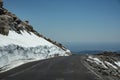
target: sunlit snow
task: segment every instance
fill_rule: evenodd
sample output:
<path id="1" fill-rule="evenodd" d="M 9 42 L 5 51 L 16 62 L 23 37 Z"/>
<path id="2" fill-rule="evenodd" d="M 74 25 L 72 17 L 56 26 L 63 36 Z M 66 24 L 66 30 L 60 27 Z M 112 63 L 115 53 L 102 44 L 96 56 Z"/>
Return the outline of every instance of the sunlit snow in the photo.
<path id="1" fill-rule="evenodd" d="M 48 46 L 52 46 L 54 45 L 44 39 L 35 35 L 34 33 L 30 32 L 30 35 L 29 33 L 25 31 L 21 31 L 22 34 L 19 34 L 14 31 L 9 31 L 9 35 L 7 36 L 3 36 L 5 35 L 0 34 L 0 46 L 4 46 L 12 44 L 17 45 L 24 47 L 34 47 L 42 45 L 43 46 L 47 45 Z"/>
<path id="2" fill-rule="evenodd" d="M 115 62 L 115 63 L 119 68 L 120 66 L 120 60 L 119 62 Z"/>

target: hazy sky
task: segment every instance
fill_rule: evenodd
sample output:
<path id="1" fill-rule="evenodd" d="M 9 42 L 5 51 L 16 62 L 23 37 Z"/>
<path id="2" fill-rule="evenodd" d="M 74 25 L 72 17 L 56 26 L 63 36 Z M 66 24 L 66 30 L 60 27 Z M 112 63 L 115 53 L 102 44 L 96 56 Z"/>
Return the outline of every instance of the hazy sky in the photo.
<path id="1" fill-rule="evenodd" d="M 35 29 L 36 30 L 41 33 L 47 36 L 48 37 L 60 42 L 70 42 L 89 43 L 120 43 L 120 0 L 4 0 L 5 2 L 4 4 L 7 9 L 14 13 L 23 20 L 29 20 L 31 25 L 33 25 Z"/>

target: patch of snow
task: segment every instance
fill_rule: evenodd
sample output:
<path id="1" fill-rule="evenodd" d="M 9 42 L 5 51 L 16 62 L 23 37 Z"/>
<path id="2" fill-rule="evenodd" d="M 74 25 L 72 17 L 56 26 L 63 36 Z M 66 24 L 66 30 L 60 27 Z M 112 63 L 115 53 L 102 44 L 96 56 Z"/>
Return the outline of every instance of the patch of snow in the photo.
<path id="1" fill-rule="evenodd" d="M 119 62 L 115 62 L 115 63 L 119 68 L 120 66 L 120 60 Z"/>
<path id="2" fill-rule="evenodd" d="M 71 53 L 71 51 L 67 49 L 66 51 L 67 53 Z"/>
<path id="3" fill-rule="evenodd" d="M 9 35 L 7 36 L 3 36 L 5 35 L 0 34 L 0 46 L 4 46 L 11 45 L 11 44 L 18 45 L 24 47 L 30 47 L 43 46 L 47 45 L 48 46 L 53 46 L 53 44 L 44 39 L 40 37 L 39 37 L 33 33 L 31 31 L 29 35 L 29 33 L 25 31 L 21 31 L 22 34 L 19 34 L 14 31 L 9 31 Z"/>
<path id="4" fill-rule="evenodd" d="M 90 56 L 89 55 L 87 61 L 92 62 L 93 64 L 93 62 L 97 64 L 97 65 L 101 65 L 105 68 L 109 68 L 103 63 L 104 62 L 99 59 L 91 56 Z"/>
<path id="5" fill-rule="evenodd" d="M 113 67 L 113 68 L 118 69 L 118 68 L 111 63 L 106 61 L 105 62 L 106 64 Z"/>
<path id="6" fill-rule="evenodd" d="M 88 61 L 92 63 L 94 63 L 93 60 L 89 59 L 85 59 Z"/>
<path id="7" fill-rule="evenodd" d="M 99 58 L 94 58 L 91 56 L 87 57 L 92 60 L 97 64 L 99 64 L 103 62 L 98 59 Z"/>

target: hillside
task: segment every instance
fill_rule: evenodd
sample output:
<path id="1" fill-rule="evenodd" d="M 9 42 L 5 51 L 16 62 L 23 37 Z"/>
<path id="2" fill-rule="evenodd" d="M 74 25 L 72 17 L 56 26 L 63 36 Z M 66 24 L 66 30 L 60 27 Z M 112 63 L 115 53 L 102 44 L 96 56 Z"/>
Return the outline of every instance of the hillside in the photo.
<path id="1" fill-rule="evenodd" d="M 67 56 L 71 55 L 70 51 L 61 44 L 48 38 L 47 38 L 41 34 L 36 31 L 29 23 L 29 21 L 23 21 L 14 14 L 3 7 L 3 2 L 4 1 L 0 0 L 0 69 L 1 71 L 5 71 L 15 67 L 23 64 L 29 62 L 44 59 L 60 56 Z"/>

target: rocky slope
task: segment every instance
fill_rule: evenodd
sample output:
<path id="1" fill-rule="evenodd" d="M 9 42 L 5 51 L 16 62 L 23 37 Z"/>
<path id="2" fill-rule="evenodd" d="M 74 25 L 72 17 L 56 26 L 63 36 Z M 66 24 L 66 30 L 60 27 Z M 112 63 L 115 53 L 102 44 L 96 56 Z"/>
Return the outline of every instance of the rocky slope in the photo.
<path id="1" fill-rule="evenodd" d="M 0 69 L 1 71 L 5 71 L 27 62 L 43 59 L 59 56 L 67 56 L 71 55 L 70 51 L 67 49 L 61 44 L 48 38 L 47 38 L 41 34 L 40 34 L 35 30 L 33 28 L 29 23 L 28 21 L 23 21 L 14 14 L 10 12 L 6 9 L 3 6 L 3 2 L 4 1 L 0 0 Z"/>
<path id="2" fill-rule="evenodd" d="M 88 55 L 85 62 L 87 63 L 89 69 L 95 72 L 95 73 L 103 78 L 103 80 L 120 80 L 120 54 L 113 52 L 106 52 L 102 53 L 94 55 Z"/>

